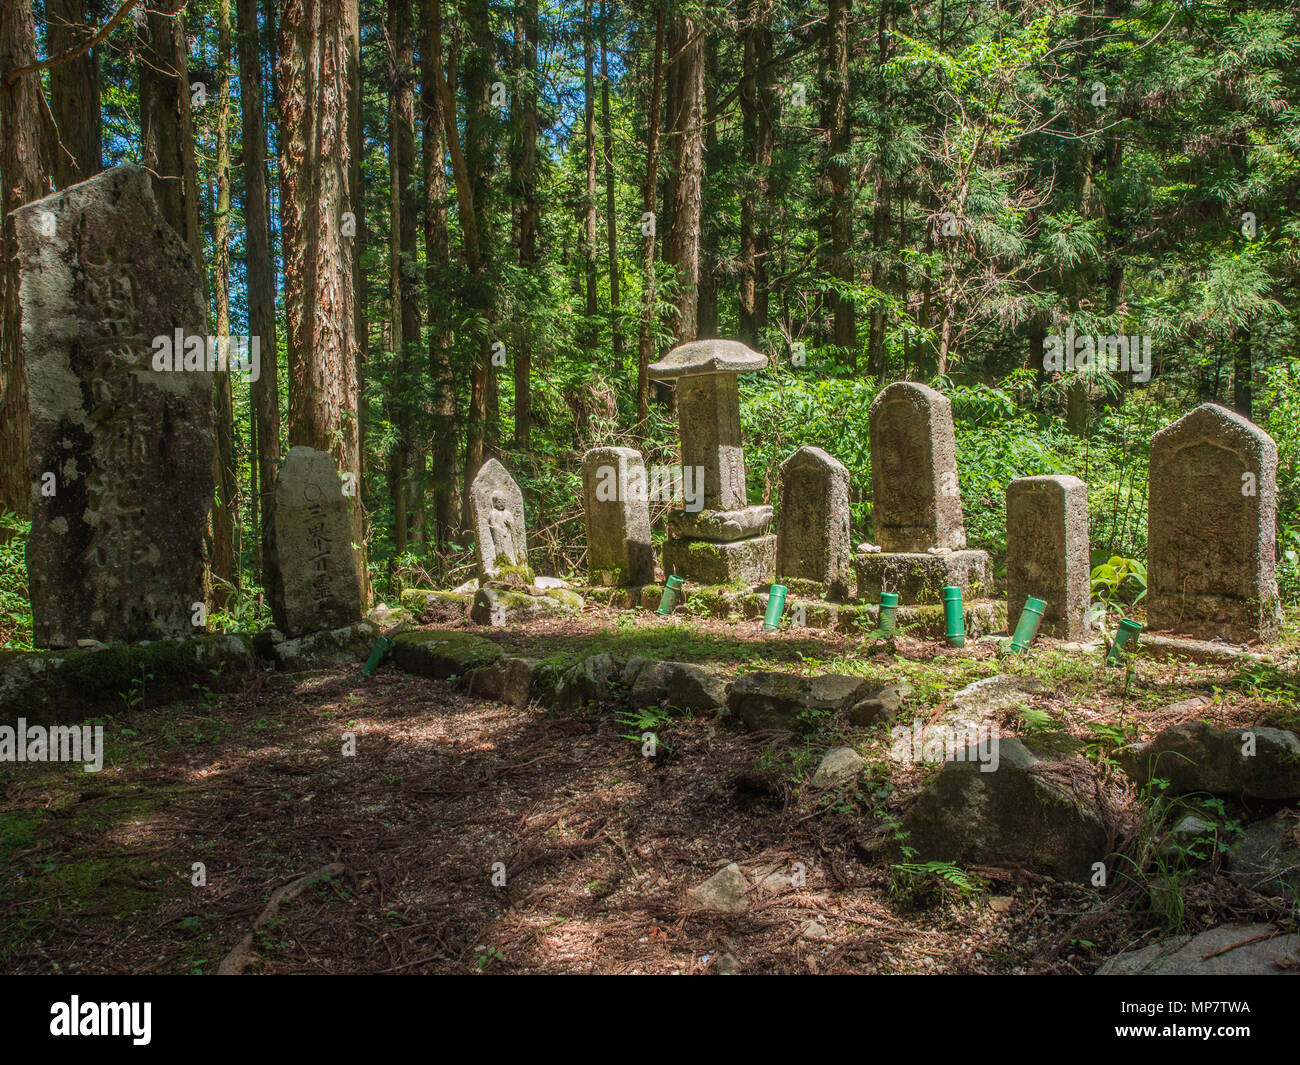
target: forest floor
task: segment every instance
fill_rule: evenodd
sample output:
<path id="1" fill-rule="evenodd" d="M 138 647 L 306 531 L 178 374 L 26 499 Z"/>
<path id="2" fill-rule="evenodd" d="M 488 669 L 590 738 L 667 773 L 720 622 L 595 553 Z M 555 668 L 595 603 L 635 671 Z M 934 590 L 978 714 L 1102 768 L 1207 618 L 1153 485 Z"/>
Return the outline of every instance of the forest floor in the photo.
<path id="1" fill-rule="evenodd" d="M 246 692 L 124 712 L 106 720 L 107 759 L 98 775 L 62 766 L 0 764 L 0 971 L 31 973 L 211 973 L 249 930 L 276 890 L 333 862 L 344 866 L 277 910 L 255 933 L 247 972 L 954 973 L 1092 972 L 1107 956 L 1180 928 L 1192 931 L 1230 921 L 1287 919 L 1279 905 L 1233 885 L 1213 861 L 1176 877 L 1177 903 L 1144 872 L 1116 876 L 1107 890 L 1064 885 L 1014 869 L 971 869 L 973 890 L 903 872 L 883 845 L 903 805 L 936 770 L 890 763 L 887 732 L 833 721 L 812 737 L 741 733 L 706 715 L 673 718 L 661 727 L 657 757 L 643 757 L 637 730 L 606 709 L 564 714 L 467 697 L 451 683 L 405 675 L 390 664 L 368 679 L 354 669 L 260 679 Z M 1004 671 L 1028 672 L 1049 686 L 1029 707 L 1082 738 L 1145 737 L 1178 720 L 1203 718 L 1219 726 L 1300 725 L 1295 618 L 1274 664 L 1210 665 L 1142 660 L 1127 693 L 1123 672 L 1044 641 L 1023 658 L 1001 663 L 987 644 L 953 651 L 938 643 L 900 639 L 892 650 L 828 632 L 763 634 L 760 623 L 658 618 L 590 609 L 580 619 L 484 632 L 513 649 L 568 662 L 597 650 L 715 663 L 735 672 L 757 668 L 853 673 L 914 686 L 904 716 L 934 717 L 962 685 Z M 686 893 L 729 862 L 779 875 L 742 916 L 700 911 Z M 871 763 L 861 788 L 815 792 L 807 781 L 826 749 L 848 744 Z M 1018 707 L 1001 714 L 1003 730 L 1022 732 L 1047 720 Z M 204 863 L 206 886 L 193 885 L 195 863 Z M 355 755 L 344 755 L 346 733 L 355 733 Z"/>

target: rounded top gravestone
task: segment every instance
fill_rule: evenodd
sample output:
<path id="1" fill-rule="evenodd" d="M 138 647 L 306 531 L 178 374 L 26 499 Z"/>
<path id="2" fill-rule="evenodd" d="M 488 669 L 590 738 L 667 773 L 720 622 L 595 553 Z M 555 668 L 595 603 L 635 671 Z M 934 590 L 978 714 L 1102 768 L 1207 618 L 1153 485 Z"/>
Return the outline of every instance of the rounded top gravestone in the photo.
<path id="1" fill-rule="evenodd" d="M 522 571 L 528 569 L 527 542 L 523 495 L 520 488 L 501 463 L 493 457 L 483 464 L 471 484 L 469 495 L 477 543 L 477 558 L 480 579 L 494 579 L 500 576 L 503 567 L 517 568 Z M 532 583 L 529 574 L 523 583 Z"/>
<path id="2" fill-rule="evenodd" d="M 1280 610 L 1274 567 L 1278 451 L 1272 438 L 1249 420 L 1218 404 L 1205 403 L 1153 436 L 1150 448 L 1148 527 L 1148 622 L 1150 629 L 1209 639 L 1271 639 L 1278 629 Z"/>
<path id="3" fill-rule="evenodd" d="M 885 552 L 924 552 L 935 546 L 959 550 L 966 546 L 956 460 L 956 447 L 950 400 L 922 383 L 894 382 L 879 393 L 869 408 L 869 429 L 876 538 Z"/>

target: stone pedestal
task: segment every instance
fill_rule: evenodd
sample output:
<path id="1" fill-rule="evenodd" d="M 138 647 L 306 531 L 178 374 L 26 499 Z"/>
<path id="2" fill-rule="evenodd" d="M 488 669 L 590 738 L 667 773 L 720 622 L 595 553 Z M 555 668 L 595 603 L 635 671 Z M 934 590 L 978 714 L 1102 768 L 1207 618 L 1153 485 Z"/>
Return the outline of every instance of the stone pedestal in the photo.
<path id="1" fill-rule="evenodd" d="M 726 542 L 670 538 L 665 541 L 663 559 L 665 573 L 679 575 L 704 584 L 729 585 L 757 585 L 771 582 L 774 574 L 776 553 L 776 535 L 770 534 Z"/>
<path id="2" fill-rule="evenodd" d="M 938 604 L 942 602 L 942 589 L 946 586 L 962 587 L 964 603 L 989 596 L 992 589 L 992 569 L 988 554 L 984 550 L 968 549 L 937 555 L 925 553 L 872 553 L 860 551 L 854 556 L 853 566 L 856 573 L 858 598 L 867 603 L 879 604 L 881 591 L 898 593 L 902 605 Z"/>

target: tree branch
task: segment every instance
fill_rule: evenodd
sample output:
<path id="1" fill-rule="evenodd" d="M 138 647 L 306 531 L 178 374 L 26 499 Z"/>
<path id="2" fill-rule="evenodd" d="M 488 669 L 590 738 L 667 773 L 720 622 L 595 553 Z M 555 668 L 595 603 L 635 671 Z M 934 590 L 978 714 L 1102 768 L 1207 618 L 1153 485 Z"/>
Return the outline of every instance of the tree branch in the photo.
<path id="1" fill-rule="evenodd" d="M 22 77 L 52 67 L 73 61 L 92 49 L 112 32 L 132 9 L 138 5 L 141 0 L 125 0 L 121 7 L 93 36 L 70 50 L 26 66 L 9 70 L 5 76 L 5 84 L 13 84 Z"/>

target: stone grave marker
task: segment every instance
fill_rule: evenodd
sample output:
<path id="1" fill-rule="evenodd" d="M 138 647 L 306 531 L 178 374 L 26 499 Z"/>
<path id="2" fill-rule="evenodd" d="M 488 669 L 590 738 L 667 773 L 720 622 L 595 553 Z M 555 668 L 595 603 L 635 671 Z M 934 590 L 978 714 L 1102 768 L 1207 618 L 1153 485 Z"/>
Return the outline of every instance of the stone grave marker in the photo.
<path id="1" fill-rule="evenodd" d="M 821 585 L 823 594 L 840 601 L 848 596 L 852 577 L 849 526 L 849 473 L 844 465 L 819 447 L 803 446 L 787 459 L 780 468 L 780 505 L 777 515 L 777 551 L 776 572 L 779 584 L 801 579 Z"/>
<path id="2" fill-rule="evenodd" d="M 532 584 L 532 573 L 528 567 L 527 540 L 522 491 L 500 462 L 493 457 L 483 464 L 470 486 L 470 506 L 476 534 L 479 580 L 505 580 L 511 583 L 527 585 Z"/>
<path id="3" fill-rule="evenodd" d="M 81 639 L 137 642 L 202 633 L 204 535 L 213 492 L 213 377 L 202 357 L 191 361 L 191 369 L 155 369 L 155 351 L 176 339 L 208 337 L 202 275 L 182 239 L 161 216 L 145 170 L 122 165 L 14 211 L 20 279 L 21 342 L 30 411 L 29 471 L 32 481 L 32 528 L 26 548 L 36 644 L 43 647 L 69 647 Z"/>
<path id="4" fill-rule="evenodd" d="M 935 390 L 914 382 L 897 382 L 886 387 L 872 403 L 869 413 L 874 522 L 877 551 L 859 551 L 854 558 L 859 596 L 868 602 L 879 602 L 882 591 L 897 592 L 903 604 L 938 604 L 945 586 L 960 586 L 966 602 L 986 594 L 991 588 L 992 569 L 987 552 L 967 549 L 957 468 L 955 438 L 950 401 Z"/>
<path id="5" fill-rule="evenodd" d="M 751 585 L 770 581 L 774 571 L 776 538 L 768 532 L 773 517 L 770 505 L 748 506 L 737 379 L 739 374 L 766 368 L 767 357 L 737 342 L 712 339 L 682 344 L 648 368 L 651 380 L 674 381 L 677 395 L 683 468 L 702 471 L 702 487 L 697 509 L 671 512 L 663 560 L 665 573 L 683 576 L 704 584 Z"/>
<path id="6" fill-rule="evenodd" d="M 349 626 L 361 618 L 364 612 L 356 555 L 353 549 L 350 510 L 334 460 L 328 453 L 301 445 L 292 447 L 277 475 L 272 496 L 272 504 L 264 522 L 264 552 L 267 574 L 267 592 L 276 626 L 288 637 Z"/>
<path id="7" fill-rule="evenodd" d="M 582 461 L 589 575 L 592 584 L 616 587 L 641 587 L 654 581 L 654 557 L 649 518 L 648 485 L 644 462 L 638 450 L 622 447 L 603 447 L 589 450 Z"/>
<path id="8" fill-rule="evenodd" d="M 1221 405 L 1205 403 L 1153 436 L 1150 449 L 1148 531 L 1148 628 L 1204 639 L 1271 640 L 1280 628 L 1280 606 L 1275 575 L 1277 446 L 1270 436 L 1251 422 Z"/>
<path id="9" fill-rule="evenodd" d="M 957 469 L 956 448 L 950 401 L 936 390 L 915 382 L 896 382 L 883 389 L 870 406 L 869 421 L 875 537 L 884 552 L 924 552 L 933 547 L 960 549 L 966 545 Z"/>
<path id="10" fill-rule="evenodd" d="M 1082 640 L 1088 635 L 1087 618 L 1090 590 L 1090 570 L 1087 485 L 1073 476 L 1037 476 L 1015 479 L 1006 488 L 1007 561 L 1006 566 L 1008 620 L 1013 626 L 1029 596 L 1047 602 L 1040 631 L 1064 640 Z"/>

